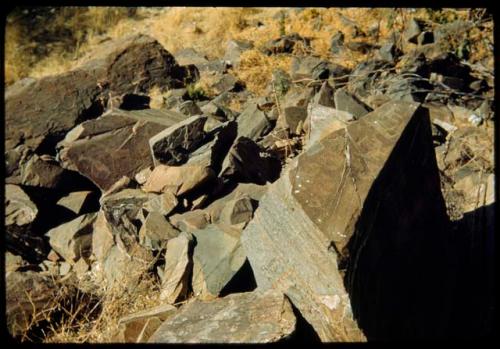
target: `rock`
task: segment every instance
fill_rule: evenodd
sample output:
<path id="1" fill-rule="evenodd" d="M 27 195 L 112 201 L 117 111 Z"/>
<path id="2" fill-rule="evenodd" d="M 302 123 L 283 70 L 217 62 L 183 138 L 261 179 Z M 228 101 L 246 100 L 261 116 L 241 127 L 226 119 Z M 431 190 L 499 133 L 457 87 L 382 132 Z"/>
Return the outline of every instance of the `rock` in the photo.
<path id="1" fill-rule="evenodd" d="M 303 124 L 307 116 L 307 109 L 304 107 L 285 107 L 283 112 L 278 119 L 277 125 L 282 128 L 289 130 L 289 133 L 293 135 L 298 135 L 302 132 L 298 128 L 299 124 Z"/>
<path id="2" fill-rule="evenodd" d="M 119 332 L 115 338 L 117 342 L 134 343 L 142 343 L 147 341 L 147 340 L 162 323 L 176 312 L 177 308 L 169 304 L 162 304 L 155 307 L 131 314 L 124 317 L 119 320 Z"/>
<path id="3" fill-rule="evenodd" d="M 272 185 L 260 202 L 253 219 L 243 231 L 242 242 L 260 289 L 276 288 L 286 294 L 323 341 L 360 341 L 366 339 L 358 324 L 370 335 L 377 333 L 376 327 L 380 322 L 380 312 L 371 307 L 369 300 L 363 303 L 363 313 L 358 308 L 370 291 L 359 289 L 369 285 L 370 280 L 363 284 L 361 271 L 357 271 L 357 281 L 352 281 L 359 264 L 347 264 L 346 286 L 340 268 L 347 258 L 362 258 L 362 253 L 357 248 L 368 240 L 358 237 L 368 233 L 384 236 L 371 246 L 373 255 L 364 261 L 373 274 L 382 264 L 373 265 L 376 254 L 380 252 L 381 239 L 392 246 L 399 244 L 403 255 L 424 233 L 430 239 L 443 230 L 446 217 L 431 139 L 429 120 L 416 103 L 390 102 L 343 129 L 331 132 L 310 145 L 305 152 L 295 159 L 277 182 Z M 408 292 L 420 282 L 408 277 L 406 267 L 388 279 L 397 284 L 403 277 L 405 283 L 400 285 L 397 292 Z M 425 300 L 419 301 L 420 316 L 426 319 L 431 302 L 436 307 L 442 300 L 435 292 L 425 293 Z M 402 322 L 419 321 L 408 318 L 406 313 L 391 312 L 391 317 L 386 318 L 388 331 Z M 427 269 L 420 260 L 411 267 L 422 272 Z M 388 310 L 394 298 L 387 298 L 387 307 L 377 308 Z M 429 249 L 422 247 L 422 259 Z M 387 263 L 399 263 L 388 257 Z M 419 195 L 425 186 L 426 196 Z M 380 286 L 378 279 L 374 277 L 373 282 Z M 390 237 L 386 235 L 390 230 L 394 235 Z M 357 325 L 350 307 L 358 320 Z"/>
<path id="4" fill-rule="evenodd" d="M 148 140 L 159 132 L 184 119 L 183 115 L 170 111 L 150 109 L 152 110 L 129 111 L 113 110 L 97 119 L 84 122 L 68 133 L 63 141 L 59 144 L 60 150 L 59 156 L 63 166 L 68 169 L 77 171 L 92 180 L 101 190 L 105 191 L 124 175 L 132 179 L 138 171 L 153 164 L 149 151 Z"/>
<path id="5" fill-rule="evenodd" d="M 64 276 L 71 272 L 72 267 L 71 264 L 70 264 L 66 262 L 61 262 L 59 265 L 59 274 L 60 276 Z"/>
<path id="6" fill-rule="evenodd" d="M 71 221 L 50 230 L 45 234 L 50 238 L 49 242 L 51 246 L 59 255 L 63 257 L 66 262 L 73 264 L 80 258 L 89 258 L 91 253 L 92 245 L 92 235 L 93 225 L 96 218 L 95 212 L 90 214 L 82 215 Z"/>
<path id="7" fill-rule="evenodd" d="M 5 280 L 5 312 L 7 329 L 11 336 L 19 338 L 26 333 L 40 321 L 44 319 L 44 314 L 48 316 L 58 299 L 57 295 L 60 288 L 54 284 L 53 279 L 32 271 L 20 272 L 15 271 L 7 274 Z"/>
<path id="8" fill-rule="evenodd" d="M 358 119 L 366 114 L 372 110 L 362 102 L 360 101 L 354 96 L 348 93 L 345 88 L 341 88 L 336 90 L 334 96 L 335 106 L 337 110 L 346 111 L 353 115 L 354 119 Z"/>
<path id="9" fill-rule="evenodd" d="M 58 200 L 57 205 L 67 208 L 73 212 L 78 215 L 84 210 L 85 206 L 89 204 L 90 200 L 92 200 L 93 192 L 91 191 L 80 191 L 76 192 L 72 192 Z"/>
<path id="10" fill-rule="evenodd" d="M 281 108 L 294 107 L 306 107 L 314 96 L 314 90 L 311 88 L 305 88 L 297 86 L 292 86 L 287 92 L 283 98 L 283 102 L 282 103 Z"/>
<path id="11" fill-rule="evenodd" d="M 163 193 L 159 195 L 151 195 L 148 199 L 144 204 L 143 207 L 146 211 L 151 212 L 157 212 L 162 215 L 167 215 L 171 213 L 178 205 L 178 200 L 174 193 L 168 192 Z"/>
<path id="12" fill-rule="evenodd" d="M 240 243 L 240 233 L 237 229 L 215 225 L 209 225 L 201 230 L 197 230 L 192 233 L 196 238 L 196 244 L 193 255 L 193 275 L 192 284 L 194 295 L 201 299 L 215 299 L 243 265 L 246 259 L 246 255 Z"/>
<path id="13" fill-rule="evenodd" d="M 222 224 L 231 225 L 246 224 L 252 219 L 253 215 L 254 208 L 252 203 L 252 199 L 248 195 L 244 194 L 228 202 L 222 210 L 220 214 L 219 219 Z"/>
<path id="14" fill-rule="evenodd" d="M 334 91 L 333 89 L 327 81 L 325 81 L 316 95 L 314 96 L 313 103 L 328 107 L 335 107 L 334 100 Z"/>
<path id="15" fill-rule="evenodd" d="M 390 62 L 395 62 L 395 61 L 401 54 L 401 52 L 394 43 L 390 42 L 381 46 L 379 50 L 379 55 L 381 59 Z"/>
<path id="16" fill-rule="evenodd" d="M 349 50 L 353 51 L 358 52 L 362 54 L 366 54 L 370 52 L 375 46 L 371 44 L 364 42 L 349 42 L 345 45 Z"/>
<path id="17" fill-rule="evenodd" d="M 190 100 L 188 100 L 181 103 L 176 107 L 176 111 L 177 111 L 185 115 L 190 116 L 198 115 L 203 114 L 201 110 L 196 103 L 197 102 Z"/>
<path id="18" fill-rule="evenodd" d="M 143 94 L 127 93 L 119 96 L 114 96 L 108 100 L 107 108 L 111 109 L 115 108 L 123 110 L 138 110 L 149 109 L 150 107 L 151 98 L 147 95 Z"/>
<path id="19" fill-rule="evenodd" d="M 146 218 L 144 222 L 139 231 L 139 243 L 145 247 L 152 250 L 159 250 L 165 247 L 167 241 L 178 236 L 179 232 L 167 221 L 163 215 L 157 212 L 151 212 Z"/>
<path id="20" fill-rule="evenodd" d="M 305 124 L 307 126 L 306 130 L 307 136 L 306 146 L 308 147 L 312 144 L 314 144 L 322 138 L 334 131 L 345 128 L 348 122 L 354 121 L 354 117 L 350 113 L 316 104 L 311 104 L 308 109 L 308 119 Z"/>
<path id="21" fill-rule="evenodd" d="M 330 46 L 330 50 L 333 54 L 337 54 L 341 52 L 343 47 L 344 41 L 344 35 L 342 32 L 338 31 L 331 38 L 330 42 L 331 42 Z"/>
<path id="22" fill-rule="evenodd" d="M 21 187 L 15 185 L 5 184 L 5 227 L 6 233 L 5 237 L 6 249 L 11 252 L 24 258 L 29 261 L 40 262 L 45 256 L 48 251 L 47 244 L 42 237 L 38 236 L 34 224 L 35 220 L 38 215 L 38 209 Z"/>
<path id="23" fill-rule="evenodd" d="M 240 57 L 242 53 L 248 50 L 253 48 L 253 44 L 247 41 L 233 40 L 229 40 L 227 44 L 225 53 L 223 59 L 228 62 L 234 67 L 238 67 L 240 62 Z"/>
<path id="24" fill-rule="evenodd" d="M 241 83 L 234 75 L 230 74 L 223 74 L 212 84 L 209 86 L 217 95 L 237 89 L 237 87 L 241 85 Z"/>
<path id="25" fill-rule="evenodd" d="M 100 263 L 104 262 L 114 244 L 114 230 L 112 226 L 107 219 L 105 212 L 101 210 L 97 214 L 93 229 L 92 240 L 92 253 L 96 261 Z"/>
<path id="26" fill-rule="evenodd" d="M 193 116 L 168 128 L 150 138 L 149 143 L 155 166 L 160 164 L 171 165 L 180 165 L 187 161 L 189 152 L 193 151 L 202 143 L 206 136 L 203 127 L 208 117 L 200 116 Z"/>
<path id="27" fill-rule="evenodd" d="M 387 82 L 386 95 L 387 96 L 394 100 L 399 100 L 413 102 L 423 102 L 426 98 L 428 92 L 426 91 L 431 90 L 429 83 L 425 81 L 403 78 L 395 76 Z"/>
<path id="28" fill-rule="evenodd" d="M 148 343 L 264 343 L 275 342 L 290 336 L 295 330 L 296 320 L 290 303 L 282 294 L 274 291 L 266 292 L 253 292 L 234 294 L 210 301 L 203 301 L 195 300 L 182 307 L 176 314 L 165 321 L 149 339 Z"/>
<path id="29" fill-rule="evenodd" d="M 159 103 L 164 105 L 161 106 L 167 109 L 171 109 L 174 108 L 186 100 L 189 99 L 188 96 L 187 89 L 185 88 L 176 88 L 178 89 L 174 89 L 168 90 L 168 91 L 165 97 L 162 97 L 163 101 L 163 102 Z"/>
<path id="30" fill-rule="evenodd" d="M 418 35 L 417 40 L 418 45 L 425 45 L 430 44 L 434 42 L 434 36 L 433 32 L 425 31 Z"/>
<path id="31" fill-rule="evenodd" d="M 82 258 L 81 258 L 74 264 L 72 268 L 74 272 L 79 279 L 82 279 L 89 270 L 89 266 L 86 261 Z"/>
<path id="32" fill-rule="evenodd" d="M 282 53 L 292 53 L 296 45 L 299 43 L 305 48 L 310 47 L 310 41 L 308 38 L 304 38 L 294 32 L 293 34 L 287 35 L 282 35 L 280 38 L 268 41 L 263 48 L 263 52 L 268 55 Z"/>
<path id="33" fill-rule="evenodd" d="M 457 127 L 444 121 L 438 119 L 434 119 L 433 122 L 435 124 L 443 129 L 449 134 L 457 130 Z"/>
<path id="34" fill-rule="evenodd" d="M 391 67 L 393 63 L 382 60 L 368 60 L 357 65 L 355 69 L 351 73 L 349 77 L 348 87 L 348 91 L 355 95 L 359 98 L 364 98 L 371 94 L 370 91 L 372 88 L 373 82 L 380 76 L 381 72 Z"/>
<path id="35" fill-rule="evenodd" d="M 458 57 L 454 54 L 449 52 L 441 55 L 432 60 L 428 64 L 429 70 L 438 74 L 449 77 L 453 77 L 461 79 L 467 84 L 471 81 L 470 73 L 471 69 L 470 67 L 461 63 Z"/>
<path id="36" fill-rule="evenodd" d="M 101 195 L 100 202 L 102 202 L 104 198 L 105 198 L 113 194 L 115 194 L 125 189 L 133 189 L 133 184 L 131 180 L 128 176 L 123 176 L 115 182 Z"/>
<path id="37" fill-rule="evenodd" d="M 167 251 L 165 255 L 165 266 L 163 274 L 163 280 L 161 290 L 160 299 L 172 304 L 185 299 L 187 295 L 189 282 L 188 278 L 191 272 L 192 264 L 192 255 L 193 239 L 191 234 L 183 232 L 176 237 L 168 240 L 167 247 Z"/>
<path id="38" fill-rule="evenodd" d="M 145 184 L 152 172 L 151 166 L 146 168 L 138 172 L 137 173 L 134 178 L 137 183 L 141 185 Z"/>
<path id="39" fill-rule="evenodd" d="M 308 55 L 303 57 L 296 57 L 292 60 L 291 75 L 293 80 L 309 79 L 318 80 L 327 79 L 331 76 L 336 78 L 348 74 L 347 69 L 339 65 L 326 61 L 320 59 L 320 58 Z"/>
<path id="40" fill-rule="evenodd" d="M 38 155 L 34 154 L 30 158 L 21 168 L 21 184 L 31 186 L 35 186 L 47 188 L 53 188 L 57 187 L 64 171 L 55 161 L 43 161 Z"/>
<path id="41" fill-rule="evenodd" d="M 143 190 L 147 192 L 154 192 L 158 193 L 163 192 L 169 192 L 177 196 L 183 195 L 203 184 L 215 176 L 214 172 L 208 167 L 196 165 L 168 166 L 166 165 L 157 165 L 154 169 L 146 182 L 143 186 Z"/>
<path id="42" fill-rule="evenodd" d="M 57 141 L 63 138 L 64 134 L 80 122 L 100 115 L 104 109 L 104 102 L 110 94 L 119 95 L 127 93 L 145 92 L 155 85 L 172 87 L 177 84 L 181 84 L 185 74 L 185 69 L 177 65 L 173 56 L 169 53 L 153 38 L 142 35 L 133 35 L 101 45 L 87 57 L 93 58 L 74 70 L 59 75 L 45 77 L 8 94 L 6 101 L 6 151 L 22 143 L 33 149 L 45 150 L 49 153 Z"/>
<path id="43" fill-rule="evenodd" d="M 405 30 L 403 34 L 404 39 L 409 42 L 416 44 L 418 36 L 422 33 L 421 25 L 422 27 L 421 22 L 416 19 L 412 18 L 413 19 L 410 19 Z"/>
<path id="44" fill-rule="evenodd" d="M 220 177 L 235 178 L 241 182 L 249 182 L 259 184 L 265 184 L 267 181 L 272 182 L 278 178 L 281 168 L 279 160 L 268 155 L 261 155 L 262 151 L 258 144 L 257 144 L 250 139 L 245 137 L 238 137 L 232 146 L 222 165 L 222 169 L 219 175 Z"/>
<path id="45" fill-rule="evenodd" d="M 14 272 L 23 267 L 27 265 L 27 263 L 21 256 L 15 255 L 7 251 L 5 253 L 5 274 L 7 277 L 9 273 Z"/>
<path id="46" fill-rule="evenodd" d="M 208 63 L 208 59 L 203 55 L 196 51 L 195 49 L 191 48 L 186 48 L 178 51 L 174 55 L 177 62 L 181 65 L 199 65 Z"/>
<path id="47" fill-rule="evenodd" d="M 238 137 L 246 137 L 251 139 L 255 141 L 266 134 L 271 130 L 273 126 L 265 112 L 261 111 L 258 107 L 256 103 L 251 102 L 248 105 L 237 118 L 238 126 Z"/>
<path id="48" fill-rule="evenodd" d="M 180 214 L 176 214 L 172 215 L 169 219 L 172 224 L 173 225 L 182 231 L 189 232 L 193 232 L 194 230 L 203 229 L 209 223 L 209 219 L 208 215 L 206 211 L 199 209 L 195 209 L 197 210 L 190 211 Z"/>

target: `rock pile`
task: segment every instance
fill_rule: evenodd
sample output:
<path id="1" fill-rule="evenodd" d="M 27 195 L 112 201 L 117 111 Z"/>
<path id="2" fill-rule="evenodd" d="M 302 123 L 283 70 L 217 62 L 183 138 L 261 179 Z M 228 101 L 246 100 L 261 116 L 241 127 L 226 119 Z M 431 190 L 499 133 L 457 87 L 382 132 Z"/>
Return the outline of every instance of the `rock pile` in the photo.
<path id="1" fill-rule="evenodd" d="M 252 43 L 229 41 L 224 60 L 210 60 L 191 49 L 172 55 L 151 37 L 137 35 L 104 44 L 88 63 L 62 75 L 20 81 L 6 91 L 6 228 L 7 316 L 10 333 L 17 336 L 22 323 L 31 319 L 24 299 L 19 300 L 19 287 L 30 291 L 39 307 L 54 289 L 49 277 L 80 280 L 80 291 L 99 296 L 106 290 L 120 293 L 133 289 L 145 274 L 154 276 L 161 286 L 158 306 L 123 318 L 114 341 L 223 343 L 292 341 L 297 331 L 307 325 L 320 341 L 364 341 L 368 339 L 445 337 L 454 332 L 448 327 L 455 314 L 453 294 L 463 269 L 490 266 L 493 225 L 490 209 L 493 205 L 492 82 L 487 72 L 448 53 L 434 55 L 442 36 L 425 30 L 424 24 L 414 20 L 401 39 L 417 44 L 414 52 L 402 52 L 397 42 L 359 47 L 344 44 L 343 32 L 332 37 L 332 53 L 344 50 L 372 50 L 379 55 L 350 70 L 312 56 L 297 56 L 290 72 L 276 71 L 270 89 L 274 96 L 255 98 L 227 70 Z M 295 46 L 309 47 L 311 40 L 292 34 L 270 40 L 262 50 L 268 55 L 291 54 Z M 216 75 L 218 96 L 205 101 L 187 92 L 188 85 L 204 74 Z M 152 87 L 170 91 L 161 109 L 149 109 Z M 231 99 L 244 100 L 241 112 L 229 109 Z M 467 242 L 479 240 L 471 252 Z M 483 306 L 483 318 L 490 316 Z"/>

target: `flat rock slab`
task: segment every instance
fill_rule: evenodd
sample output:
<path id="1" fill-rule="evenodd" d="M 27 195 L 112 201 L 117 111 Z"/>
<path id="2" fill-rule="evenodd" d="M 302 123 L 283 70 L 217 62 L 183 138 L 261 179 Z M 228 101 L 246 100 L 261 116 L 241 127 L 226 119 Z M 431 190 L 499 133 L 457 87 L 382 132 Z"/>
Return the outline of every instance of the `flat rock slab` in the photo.
<path id="1" fill-rule="evenodd" d="M 57 205 L 65 207 L 73 212 L 78 215 L 84 208 L 86 204 L 90 200 L 93 193 L 92 191 L 80 191 L 76 192 L 72 192 L 57 201 Z"/>
<path id="2" fill-rule="evenodd" d="M 423 150 L 421 157 L 425 155 L 431 143 L 429 121 L 415 103 L 403 102 L 390 102 L 344 128 L 330 133 L 309 146 L 306 152 L 300 155 L 277 182 L 273 184 L 260 202 L 254 218 L 243 232 L 242 241 L 260 289 L 275 288 L 286 293 L 305 318 L 313 327 L 322 341 L 357 341 L 366 339 L 354 320 L 351 308 L 351 302 L 337 265 L 352 252 L 347 246 L 354 233 L 367 224 L 361 210 L 375 198 L 367 199 L 368 193 L 379 187 L 377 179 L 387 167 L 399 174 L 392 153 L 399 152 L 403 154 L 414 150 L 418 141 Z M 421 162 L 403 163 L 402 168 L 409 173 L 425 170 L 430 173 L 424 183 L 429 188 L 431 199 L 419 197 L 421 207 L 425 207 L 428 199 L 440 203 L 435 184 L 436 166 L 429 157 Z M 419 219 L 408 208 L 400 211 L 409 220 Z M 433 203 L 428 206 L 433 215 L 440 205 Z M 397 228 L 407 229 L 403 222 L 399 222 L 400 226 L 390 226 L 397 232 Z M 397 182 L 401 191 L 408 190 L 403 183 Z M 389 181 L 380 191 L 387 191 L 391 185 Z M 412 137 L 416 138 L 415 143 L 411 142 Z"/>
<path id="3" fill-rule="evenodd" d="M 266 292 L 251 292 L 234 294 L 211 301 L 203 301 L 195 300 L 185 305 L 174 315 L 165 321 L 149 339 L 148 343 L 266 343 L 275 342 L 287 337 L 295 331 L 296 320 L 291 305 L 284 295 L 276 291 L 271 290 Z"/>
<path id="4" fill-rule="evenodd" d="M 90 179 L 104 192 L 123 176 L 132 178 L 141 170 L 154 164 L 150 154 L 148 141 L 151 137 L 185 118 L 182 114 L 169 111 L 150 110 L 126 111 L 114 109 L 97 119 L 84 122 L 67 134 L 65 139 L 59 145 L 60 149 L 60 159 L 64 167 L 78 172 Z"/>
<path id="5" fill-rule="evenodd" d="M 335 107 L 336 109 L 348 112 L 352 114 L 356 120 L 358 119 L 371 111 L 371 109 L 362 102 L 358 100 L 355 96 L 347 92 L 345 88 L 337 90 L 334 95 Z"/>

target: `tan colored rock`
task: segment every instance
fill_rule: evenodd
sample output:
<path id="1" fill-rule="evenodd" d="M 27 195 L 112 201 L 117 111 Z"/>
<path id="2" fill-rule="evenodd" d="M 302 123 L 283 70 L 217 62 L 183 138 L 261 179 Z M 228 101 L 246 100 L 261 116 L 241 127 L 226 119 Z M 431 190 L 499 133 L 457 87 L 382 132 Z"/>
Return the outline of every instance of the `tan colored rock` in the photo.
<path id="1" fill-rule="evenodd" d="M 173 225 L 182 231 L 191 232 L 198 229 L 203 229 L 210 221 L 208 214 L 205 210 L 197 209 L 196 210 L 190 211 L 180 214 L 176 214 L 172 215 L 169 219 L 172 224 Z"/>
<path id="2" fill-rule="evenodd" d="M 79 191 L 77 192 L 73 192 L 61 198 L 57 203 L 57 205 L 62 206 L 67 208 L 73 212 L 78 215 L 81 211 L 85 204 L 92 194 L 92 191 Z"/>
<path id="3" fill-rule="evenodd" d="M 192 266 L 192 249 L 193 239 L 190 233 L 183 232 L 175 238 L 169 240 L 167 244 L 167 251 L 165 255 L 165 266 L 163 274 L 163 281 L 161 289 L 160 299 L 166 301 L 166 303 L 173 304 L 184 299 L 187 295 L 189 281 L 188 277 Z"/>
<path id="4" fill-rule="evenodd" d="M 296 321 L 290 302 L 283 294 L 273 290 L 265 292 L 253 292 L 233 294 L 210 301 L 193 300 L 185 305 L 175 314 L 167 319 L 148 340 L 149 343 L 264 343 L 275 342 L 287 338 L 295 331 Z"/>
<path id="5" fill-rule="evenodd" d="M 5 198 L 6 202 L 5 221 L 6 225 L 10 225 L 14 224 L 18 226 L 26 225 L 34 221 L 38 213 L 38 210 L 36 206 L 19 186 L 8 184 L 5 187 Z"/>
<path id="6" fill-rule="evenodd" d="M 179 235 L 179 231 L 174 228 L 167 220 L 163 215 L 157 212 L 151 212 L 146 218 L 144 222 L 139 231 L 139 241 L 144 247 L 155 250 L 158 250 L 165 247 L 168 240 L 176 237 Z"/>
<path id="7" fill-rule="evenodd" d="M 248 223 L 252 219 L 254 211 L 251 198 L 247 195 L 241 195 L 236 198 L 228 202 L 224 207 L 221 212 L 219 219 L 221 223 L 229 225 L 236 225 L 242 223 Z"/>
<path id="8" fill-rule="evenodd" d="M 27 265 L 26 260 L 25 262 L 21 256 L 19 256 L 15 255 L 7 251 L 5 253 L 5 273 L 6 275 L 11 272 L 14 272 L 21 267 Z"/>
<path id="9" fill-rule="evenodd" d="M 158 193 L 162 192 L 169 191 L 178 196 L 186 193 L 198 187 L 209 179 L 213 178 L 215 174 L 211 169 L 204 166 L 188 165 L 176 166 L 158 165 L 154 169 L 146 182 L 143 186 L 143 190 L 147 192 L 154 192 Z"/>
<path id="10" fill-rule="evenodd" d="M 106 258 L 111 248 L 114 244 L 113 229 L 111 225 L 106 218 L 104 211 L 100 210 L 98 213 L 94 224 L 92 238 L 92 251 L 94 256 L 97 261 L 102 263 Z"/>
<path id="11" fill-rule="evenodd" d="M 21 184 L 26 185 L 47 188 L 55 188 L 58 184 L 63 174 L 64 169 L 60 167 L 58 163 L 54 161 L 46 161 L 40 158 L 38 155 L 34 154 L 26 163 L 21 166 Z"/>
<path id="12" fill-rule="evenodd" d="M 150 175 L 152 171 L 151 167 L 148 167 L 140 171 L 136 174 L 134 178 L 138 184 L 142 185 L 146 182 Z"/>
<path id="13" fill-rule="evenodd" d="M 167 191 L 158 195 L 152 194 L 148 195 L 151 197 L 143 205 L 144 209 L 150 212 L 157 212 L 163 215 L 167 215 L 171 212 L 176 208 L 178 204 L 178 200 L 176 196 L 171 192 Z"/>

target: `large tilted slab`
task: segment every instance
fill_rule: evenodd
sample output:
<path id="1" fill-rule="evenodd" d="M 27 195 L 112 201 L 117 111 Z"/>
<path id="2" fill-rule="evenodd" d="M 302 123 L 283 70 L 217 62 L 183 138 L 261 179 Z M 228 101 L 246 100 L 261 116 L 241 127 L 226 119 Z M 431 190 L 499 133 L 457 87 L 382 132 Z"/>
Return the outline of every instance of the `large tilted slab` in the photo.
<path id="1" fill-rule="evenodd" d="M 349 296 L 344 285 L 343 276 L 339 270 L 339 263 L 348 258 L 348 244 L 356 229 L 368 194 L 382 170 L 391 160 L 391 156 L 402 137 L 411 137 L 421 127 L 428 127 L 428 119 L 422 117 L 418 104 L 406 102 L 389 102 L 343 129 L 336 130 L 308 145 L 307 151 L 294 160 L 279 180 L 273 184 L 260 202 L 254 218 L 243 232 L 242 241 L 260 289 L 275 288 L 285 293 L 315 330 L 322 341 L 362 341 L 366 338 L 353 318 Z"/>

